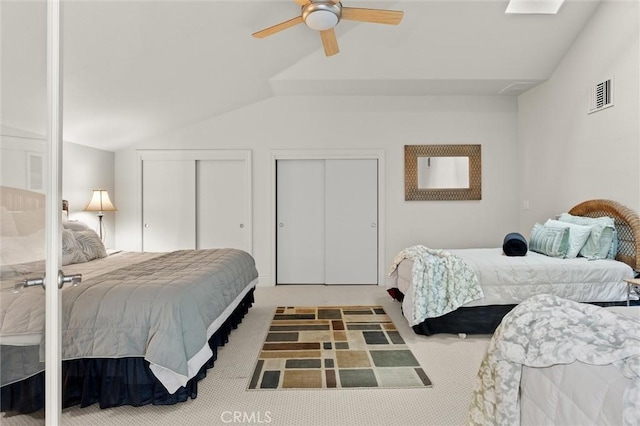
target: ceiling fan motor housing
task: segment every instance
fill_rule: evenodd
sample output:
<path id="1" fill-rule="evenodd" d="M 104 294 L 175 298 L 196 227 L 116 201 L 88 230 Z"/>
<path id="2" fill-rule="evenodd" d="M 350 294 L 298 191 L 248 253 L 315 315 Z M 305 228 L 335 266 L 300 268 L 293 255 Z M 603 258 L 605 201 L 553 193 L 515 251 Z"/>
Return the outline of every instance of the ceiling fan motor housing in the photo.
<path id="1" fill-rule="evenodd" d="M 317 1 L 315 2 L 311 2 L 302 7 L 302 17 L 305 23 L 309 28 L 320 31 L 331 29 L 340 21 L 342 9 L 341 3 L 334 3 L 331 1 Z"/>

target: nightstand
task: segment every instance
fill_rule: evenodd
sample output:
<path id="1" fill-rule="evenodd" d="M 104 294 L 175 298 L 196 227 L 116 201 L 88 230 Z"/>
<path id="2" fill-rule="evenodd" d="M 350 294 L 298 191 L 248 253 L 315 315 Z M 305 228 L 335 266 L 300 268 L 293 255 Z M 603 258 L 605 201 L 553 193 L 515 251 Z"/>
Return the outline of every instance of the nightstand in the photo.
<path id="1" fill-rule="evenodd" d="M 635 299 L 633 300 L 637 300 L 638 297 L 640 297 L 640 278 L 635 278 L 633 279 L 627 279 L 623 280 L 627 283 L 627 306 L 631 305 L 630 304 L 631 296 L 633 295 Z"/>

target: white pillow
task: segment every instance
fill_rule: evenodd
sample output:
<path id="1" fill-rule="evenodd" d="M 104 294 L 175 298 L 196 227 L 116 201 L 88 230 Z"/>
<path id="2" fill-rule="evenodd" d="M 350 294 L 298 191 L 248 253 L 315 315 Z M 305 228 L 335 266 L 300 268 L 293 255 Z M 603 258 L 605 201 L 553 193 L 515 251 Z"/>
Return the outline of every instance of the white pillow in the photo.
<path id="1" fill-rule="evenodd" d="M 89 226 L 79 221 L 65 221 L 67 222 L 63 222 L 63 227 L 64 229 L 68 229 L 75 232 L 76 231 L 81 231 L 90 230 Z"/>
<path id="2" fill-rule="evenodd" d="M 13 216 L 8 212 L 4 206 L 0 206 L 0 237 L 16 237 L 20 235 L 14 221 Z"/>
<path id="3" fill-rule="evenodd" d="M 561 221 L 591 227 L 591 233 L 583 248 L 580 250 L 580 255 L 590 259 L 603 259 L 609 257 L 609 252 L 613 249 L 615 234 L 615 223 L 613 218 L 604 216 L 596 218 L 576 216 L 566 213 L 562 213 L 558 219 Z"/>
<path id="4" fill-rule="evenodd" d="M 568 247 L 566 258 L 576 258 L 589 237 L 591 231 L 590 227 L 550 219 L 545 222 L 545 226 L 560 228 L 569 228 L 569 249 Z"/>

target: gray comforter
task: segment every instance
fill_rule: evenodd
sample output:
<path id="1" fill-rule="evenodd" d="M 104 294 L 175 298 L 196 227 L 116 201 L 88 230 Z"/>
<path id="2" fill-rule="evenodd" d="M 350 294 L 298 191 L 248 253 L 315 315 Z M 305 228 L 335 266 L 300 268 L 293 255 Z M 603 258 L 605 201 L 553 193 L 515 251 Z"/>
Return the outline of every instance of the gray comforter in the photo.
<path id="1" fill-rule="evenodd" d="M 169 371 L 186 380 L 192 376 L 194 366 L 188 363 L 195 357 L 210 354 L 207 341 L 212 333 L 211 326 L 220 316 L 248 287 L 258 276 L 254 260 L 248 253 L 234 249 L 186 250 L 168 253 L 144 262 L 122 268 L 84 281 L 78 286 L 63 289 L 62 314 L 63 359 L 92 358 L 142 357 L 161 370 Z M 3 289 L 0 305 L 0 338 L 18 338 L 44 332 L 44 292 L 38 288 L 30 288 L 15 294 Z"/>

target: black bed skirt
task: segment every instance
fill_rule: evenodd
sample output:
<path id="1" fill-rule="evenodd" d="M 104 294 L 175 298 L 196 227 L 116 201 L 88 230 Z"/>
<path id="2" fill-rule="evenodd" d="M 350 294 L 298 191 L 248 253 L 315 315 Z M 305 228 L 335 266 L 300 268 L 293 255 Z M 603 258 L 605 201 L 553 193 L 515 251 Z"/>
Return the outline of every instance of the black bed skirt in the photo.
<path id="1" fill-rule="evenodd" d="M 506 305 L 494 305 L 467 307 L 460 307 L 454 311 L 438 317 L 432 318 L 428 318 L 421 323 L 412 327 L 415 333 L 428 336 L 441 333 L 457 334 L 461 333 L 468 334 L 493 334 L 505 315 L 514 308 L 517 304 L 510 304 Z M 405 295 L 396 288 L 392 288 L 387 291 L 395 300 L 402 302 Z M 627 302 L 594 302 L 590 304 L 601 306 L 624 306 Z"/>
<path id="2" fill-rule="evenodd" d="M 254 301 L 254 290 L 251 289 L 230 316 L 208 341 L 214 354 L 194 377 L 171 395 L 153 374 L 149 368 L 149 362 L 140 357 L 95 359 L 83 359 L 64 361 L 62 367 L 62 380 L 63 384 L 62 401 L 63 408 L 79 405 L 85 407 L 98 402 L 101 409 L 125 405 L 139 406 L 148 404 L 161 405 L 169 405 L 196 398 L 198 381 L 206 377 L 207 370 L 213 367 L 217 356 L 217 347 L 225 345 L 232 330 L 237 328 Z M 31 413 L 44 408 L 44 371 L 25 380 L 1 387 L 1 402 L 0 411 L 4 412 Z"/>
<path id="3" fill-rule="evenodd" d="M 488 306 L 466 307 L 461 307 L 452 312 L 446 314 L 439 317 L 429 318 L 419 324 L 412 326 L 415 333 L 429 336 L 430 335 L 441 333 L 466 334 L 493 334 L 504 316 L 517 305 L 490 305 Z"/>

